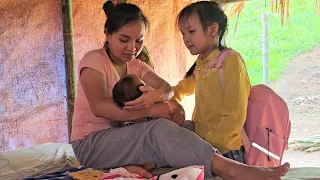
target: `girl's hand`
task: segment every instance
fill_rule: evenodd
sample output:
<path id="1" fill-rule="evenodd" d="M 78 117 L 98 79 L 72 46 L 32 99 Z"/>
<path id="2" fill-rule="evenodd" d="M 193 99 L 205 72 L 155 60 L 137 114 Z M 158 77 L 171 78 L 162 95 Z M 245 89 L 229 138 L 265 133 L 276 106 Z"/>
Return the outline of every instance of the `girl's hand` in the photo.
<path id="1" fill-rule="evenodd" d="M 140 86 L 139 88 L 143 93 L 140 97 L 132 101 L 126 102 L 124 108 L 126 110 L 139 110 L 144 109 L 149 107 L 158 101 L 159 101 L 161 94 L 161 93 L 150 86 L 146 85 L 144 86 Z"/>
<path id="2" fill-rule="evenodd" d="M 173 110 L 173 114 L 171 118 L 171 122 L 172 121 L 179 125 L 180 126 L 184 123 L 185 119 L 185 113 L 184 109 L 181 105 L 179 106 L 174 109 Z"/>
<path id="3" fill-rule="evenodd" d="M 173 117 L 173 112 L 170 108 L 167 103 L 156 103 L 147 108 L 148 113 L 148 117 L 155 118 L 164 118 L 170 120 L 171 120 L 172 115 Z"/>

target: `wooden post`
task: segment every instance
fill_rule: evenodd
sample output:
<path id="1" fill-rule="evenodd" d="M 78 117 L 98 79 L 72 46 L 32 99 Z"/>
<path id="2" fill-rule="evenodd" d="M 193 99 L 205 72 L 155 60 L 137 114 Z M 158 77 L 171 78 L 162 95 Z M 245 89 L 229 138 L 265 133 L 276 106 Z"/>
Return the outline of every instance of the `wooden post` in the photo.
<path id="1" fill-rule="evenodd" d="M 262 53 L 263 55 L 263 84 L 268 85 L 269 83 L 269 47 L 268 30 L 268 15 L 267 13 L 263 13 L 262 17 L 263 33 L 262 37 L 263 47 Z"/>
<path id="2" fill-rule="evenodd" d="M 67 109 L 68 127 L 68 131 L 69 141 L 70 139 L 72 124 L 72 118 L 74 110 L 74 101 L 76 92 L 75 83 L 75 71 L 74 50 L 73 30 L 72 11 L 72 0 L 61 0 L 62 4 L 62 8 L 63 30 L 64 46 L 65 60 L 66 81 L 67 101 Z"/>

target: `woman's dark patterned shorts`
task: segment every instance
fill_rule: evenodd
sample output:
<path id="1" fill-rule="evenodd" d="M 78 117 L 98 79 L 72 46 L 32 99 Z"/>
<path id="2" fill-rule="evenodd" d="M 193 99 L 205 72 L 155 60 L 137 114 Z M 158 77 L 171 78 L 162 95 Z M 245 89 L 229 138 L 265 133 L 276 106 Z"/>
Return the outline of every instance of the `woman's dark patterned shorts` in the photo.
<path id="1" fill-rule="evenodd" d="M 241 150 L 233 150 L 228 152 L 222 155 L 225 157 L 245 164 L 245 157 L 244 159 L 245 149 L 243 145 L 240 149 Z"/>

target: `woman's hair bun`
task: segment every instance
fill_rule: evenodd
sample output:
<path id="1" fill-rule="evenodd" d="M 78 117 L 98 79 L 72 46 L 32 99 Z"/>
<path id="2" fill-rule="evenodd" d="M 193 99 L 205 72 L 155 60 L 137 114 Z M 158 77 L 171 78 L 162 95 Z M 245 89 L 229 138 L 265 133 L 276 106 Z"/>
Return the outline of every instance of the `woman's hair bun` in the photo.
<path id="1" fill-rule="evenodd" d="M 108 17 L 113 9 L 114 7 L 114 3 L 109 0 L 107 0 L 103 5 L 103 9 L 104 11 L 106 16 Z"/>

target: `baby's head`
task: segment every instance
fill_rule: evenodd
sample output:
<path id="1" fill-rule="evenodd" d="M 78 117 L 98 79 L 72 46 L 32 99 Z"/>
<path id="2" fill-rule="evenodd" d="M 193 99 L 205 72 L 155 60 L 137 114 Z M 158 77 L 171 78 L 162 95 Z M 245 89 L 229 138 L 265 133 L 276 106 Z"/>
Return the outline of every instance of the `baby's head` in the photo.
<path id="1" fill-rule="evenodd" d="M 123 107 L 126 102 L 134 100 L 141 96 L 143 94 L 139 89 L 140 86 L 144 86 L 146 84 L 136 75 L 132 74 L 128 74 L 121 78 L 115 85 L 113 89 L 113 98 L 115 103 L 121 108 Z"/>

